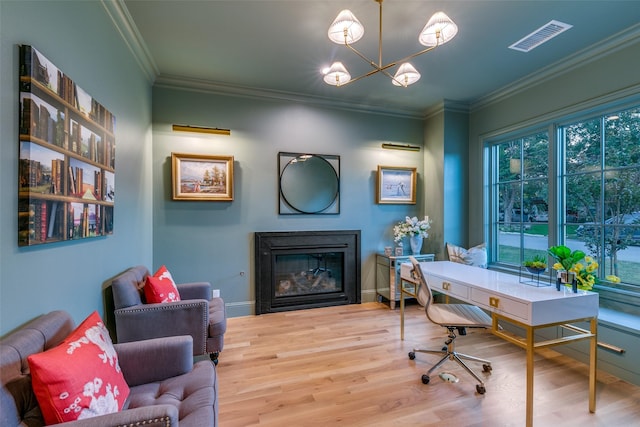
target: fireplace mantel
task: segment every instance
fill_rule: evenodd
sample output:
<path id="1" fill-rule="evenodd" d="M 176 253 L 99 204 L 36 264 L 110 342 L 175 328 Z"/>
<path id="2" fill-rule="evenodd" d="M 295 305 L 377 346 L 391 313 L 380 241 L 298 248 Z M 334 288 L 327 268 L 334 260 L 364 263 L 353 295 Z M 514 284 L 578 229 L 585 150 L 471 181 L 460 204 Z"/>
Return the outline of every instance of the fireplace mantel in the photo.
<path id="1" fill-rule="evenodd" d="M 255 274 L 256 314 L 359 303 L 361 302 L 360 264 L 360 230 L 336 230 L 326 231 L 255 232 Z"/>

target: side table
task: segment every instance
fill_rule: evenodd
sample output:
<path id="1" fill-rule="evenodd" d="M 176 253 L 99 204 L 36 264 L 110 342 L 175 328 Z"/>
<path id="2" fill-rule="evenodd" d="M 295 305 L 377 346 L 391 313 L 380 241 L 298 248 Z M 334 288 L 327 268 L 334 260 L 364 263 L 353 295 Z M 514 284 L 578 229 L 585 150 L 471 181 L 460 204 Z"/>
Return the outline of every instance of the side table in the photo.
<path id="1" fill-rule="evenodd" d="M 389 301 L 390 309 L 395 309 L 396 301 L 400 301 L 401 267 L 402 263 L 410 262 L 409 255 L 397 256 L 387 256 L 383 254 L 376 254 L 376 292 L 379 299 L 383 298 Z M 420 262 L 431 262 L 435 260 L 435 254 L 421 254 L 413 256 Z"/>

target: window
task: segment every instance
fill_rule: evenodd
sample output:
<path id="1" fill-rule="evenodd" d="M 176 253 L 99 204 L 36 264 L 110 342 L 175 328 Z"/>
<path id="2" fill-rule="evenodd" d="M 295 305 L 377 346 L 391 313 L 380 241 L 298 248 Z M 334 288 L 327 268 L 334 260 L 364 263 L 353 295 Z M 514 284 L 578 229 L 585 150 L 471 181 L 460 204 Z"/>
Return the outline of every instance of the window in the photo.
<path id="1" fill-rule="evenodd" d="M 640 106 L 557 125 L 557 133 L 550 139 L 548 131 L 535 131 L 516 137 L 493 141 L 489 146 L 490 184 L 491 192 L 488 198 L 490 218 L 490 243 L 491 263 L 496 267 L 517 268 L 525 261 L 538 254 L 546 256 L 547 247 L 562 243 L 573 249 L 580 249 L 598 261 L 600 285 L 640 292 Z M 617 275 L 621 280 L 620 285 L 606 280 L 608 275 Z"/>
<path id="2" fill-rule="evenodd" d="M 581 249 L 598 260 L 600 264 L 599 275 L 602 280 L 608 275 L 617 275 L 624 283 L 640 285 L 640 108 L 634 108 L 560 126 L 558 131 L 560 149 L 564 153 L 561 179 L 565 199 L 564 206 L 565 210 L 561 225 L 567 246 Z"/>
<path id="3" fill-rule="evenodd" d="M 523 261 L 537 254 L 545 255 L 548 244 L 548 176 L 549 172 L 548 163 L 549 143 L 548 132 L 544 131 L 498 143 L 493 148 L 493 156 L 495 160 L 495 176 L 493 192 L 496 205 L 494 210 L 496 219 L 492 241 L 496 242 L 492 259 L 498 263 L 519 266 Z"/>

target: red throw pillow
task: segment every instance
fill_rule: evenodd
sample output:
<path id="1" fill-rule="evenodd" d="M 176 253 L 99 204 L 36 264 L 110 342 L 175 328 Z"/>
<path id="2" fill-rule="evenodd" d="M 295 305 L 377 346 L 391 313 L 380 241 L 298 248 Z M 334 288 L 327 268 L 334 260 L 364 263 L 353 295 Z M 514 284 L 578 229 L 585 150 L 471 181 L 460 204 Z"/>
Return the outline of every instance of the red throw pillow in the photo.
<path id="1" fill-rule="evenodd" d="M 147 276 L 144 288 L 145 297 L 147 303 L 163 303 L 180 301 L 180 295 L 170 273 L 164 265 L 152 276 Z"/>
<path id="2" fill-rule="evenodd" d="M 47 425 L 80 419 L 84 419 L 115 412 L 121 410 L 130 392 L 119 366 L 117 356 L 107 330 L 98 313 L 94 311 L 59 345 L 49 350 L 29 356 L 28 361 L 32 379 L 32 386 L 45 421 Z"/>

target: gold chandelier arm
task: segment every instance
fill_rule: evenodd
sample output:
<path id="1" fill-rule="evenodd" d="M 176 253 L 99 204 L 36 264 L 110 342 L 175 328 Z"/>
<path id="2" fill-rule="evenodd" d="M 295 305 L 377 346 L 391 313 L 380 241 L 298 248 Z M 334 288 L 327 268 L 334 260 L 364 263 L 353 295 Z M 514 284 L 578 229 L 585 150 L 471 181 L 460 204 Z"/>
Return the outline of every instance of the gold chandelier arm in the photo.
<path id="1" fill-rule="evenodd" d="M 340 85 L 341 87 L 356 81 L 380 72 L 398 83 L 402 86 L 407 87 L 404 83 L 399 81 L 386 70 L 395 66 L 399 63 L 403 63 L 413 58 L 433 50 L 439 46 L 439 44 L 434 46 L 429 47 L 423 50 L 393 62 L 383 65 L 378 65 L 345 41 L 345 46 L 370 65 L 373 69 L 373 70 L 352 79 L 348 82 Z"/>
<path id="2" fill-rule="evenodd" d="M 372 60 L 370 59 L 360 52 L 355 48 L 349 44 L 345 42 L 345 46 L 366 62 L 373 68 L 379 71 L 382 69 L 385 69 L 390 67 L 393 66 L 392 64 L 382 67 L 381 64 L 377 64 Z"/>
<path id="3" fill-rule="evenodd" d="M 440 46 L 440 42 L 439 44 L 429 47 L 423 50 L 393 62 L 394 65 L 398 63 L 403 63 L 409 60 L 428 52 L 433 50 Z M 383 67 L 386 68 L 388 67 Z"/>

